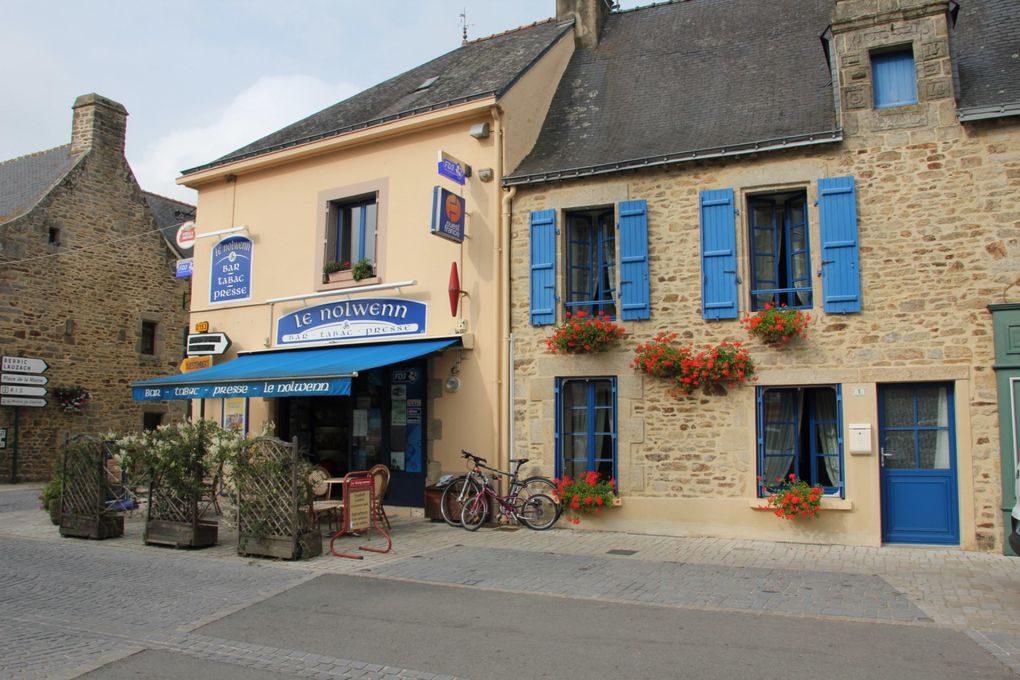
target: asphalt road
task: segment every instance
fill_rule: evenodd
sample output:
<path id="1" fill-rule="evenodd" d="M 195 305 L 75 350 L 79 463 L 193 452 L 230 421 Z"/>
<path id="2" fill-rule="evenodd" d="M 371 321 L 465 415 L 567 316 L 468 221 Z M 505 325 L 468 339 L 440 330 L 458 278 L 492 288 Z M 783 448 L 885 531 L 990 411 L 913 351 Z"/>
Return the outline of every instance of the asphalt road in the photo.
<path id="1" fill-rule="evenodd" d="M 923 680 L 973 678 L 988 680 L 1016 677 L 962 633 L 930 626 L 858 623 L 776 615 L 701 611 L 663 606 L 601 602 L 343 575 L 323 575 L 197 630 L 204 635 L 375 663 L 476 679 L 517 680 L 524 678 L 694 678 L 705 680 L 741 678 L 884 679 Z"/>

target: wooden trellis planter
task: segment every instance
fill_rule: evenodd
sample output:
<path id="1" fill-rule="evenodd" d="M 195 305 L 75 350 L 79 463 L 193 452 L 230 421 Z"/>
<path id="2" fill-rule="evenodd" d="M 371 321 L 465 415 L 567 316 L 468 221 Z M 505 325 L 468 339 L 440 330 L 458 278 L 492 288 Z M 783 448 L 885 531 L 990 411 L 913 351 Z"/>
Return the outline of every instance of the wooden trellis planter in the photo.
<path id="1" fill-rule="evenodd" d="M 148 545 L 169 545 L 177 547 L 204 547 L 214 545 L 218 538 L 218 520 L 211 520 L 206 516 L 213 506 L 211 494 L 190 494 L 183 496 L 176 493 L 174 489 L 162 487 L 156 482 L 150 489 L 148 510 L 144 534 L 144 542 Z M 195 475 L 196 487 L 202 483 L 202 468 L 196 468 Z"/>
<path id="2" fill-rule="evenodd" d="M 272 438 L 258 438 L 243 452 L 247 459 L 242 465 L 246 471 L 237 475 L 238 554 L 286 559 L 303 559 L 322 554 L 322 541 L 320 533 L 309 524 L 310 491 L 296 443 L 288 443 Z"/>
<path id="3" fill-rule="evenodd" d="M 99 539 L 115 538 L 123 535 L 124 529 L 123 515 L 107 509 L 106 502 L 111 496 L 111 482 L 106 471 L 106 460 L 103 442 L 95 437 L 81 435 L 65 440 L 62 472 L 63 476 L 60 519 L 60 536 Z"/>

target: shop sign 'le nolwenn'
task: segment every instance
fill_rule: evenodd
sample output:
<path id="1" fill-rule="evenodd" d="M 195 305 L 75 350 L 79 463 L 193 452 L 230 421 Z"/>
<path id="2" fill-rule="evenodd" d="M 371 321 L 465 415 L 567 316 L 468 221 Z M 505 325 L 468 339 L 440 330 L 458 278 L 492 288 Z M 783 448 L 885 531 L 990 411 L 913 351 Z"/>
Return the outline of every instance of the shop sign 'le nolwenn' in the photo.
<path id="1" fill-rule="evenodd" d="M 424 335 L 426 328 L 427 304 L 417 301 L 395 298 L 365 298 L 305 307 L 282 317 L 277 321 L 276 342 L 280 346 L 354 339 Z"/>

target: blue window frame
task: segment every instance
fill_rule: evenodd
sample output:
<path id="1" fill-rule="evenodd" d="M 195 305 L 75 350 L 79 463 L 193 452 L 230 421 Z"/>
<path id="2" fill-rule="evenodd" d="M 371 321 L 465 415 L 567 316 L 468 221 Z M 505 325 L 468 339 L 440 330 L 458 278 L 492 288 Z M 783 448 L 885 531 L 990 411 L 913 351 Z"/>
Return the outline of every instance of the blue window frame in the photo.
<path id="1" fill-rule="evenodd" d="M 873 89 L 873 99 L 875 108 L 887 108 L 917 103 L 916 74 L 913 53 L 910 47 L 900 49 L 871 53 Z"/>
<path id="2" fill-rule="evenodd" d="M 604 478 L 617 479 L 617 437 L 616 378 L 558 378 L 556 384 L 556 476 L 568 475 L 573 479 L 590 470 L 596 471 Z"/>
<path id="3" fill-rule="evenodd" d="M 845 495 L 843 468 L 842 408 L 841 391 L 839 385 L 803 387 L 759 387 L 757 394 L 757 431 L 759 494 L 765 496 L 771 486 L 793 474 L 815 486 L 821 486 L 827 494 Z"/>
<path id="4" fill-rule="evenodd" d="M 375 196 L 343 202 L 330 203 L 330 228 L 327 237 L 327 263 L 338 262 L 348 269 L 361 260 L 368 260 L 374 267 L 376 260 L 377 203 Z"/>
<path id="5" fill-rule="evenodd" d="M 806 205 L 806 191 L 749 198 L 752 290 L 752 310 L 761 310 L 768 304 L 775 306 L 785 305 L 791 308 L 811 308 L 812 302 L 809 235 Z"/>
<path id="6" fill-rule="evenodd" d="M 566 285 L 567 298 L 565 303 L 566 311 L 572 313 L 582 310 L 593 315 L 602 312 L 614 319 L 617 313 L 615 282 L 617 261 L 614 216 L 613 209 L 566 213 L 567 232 Z"/>

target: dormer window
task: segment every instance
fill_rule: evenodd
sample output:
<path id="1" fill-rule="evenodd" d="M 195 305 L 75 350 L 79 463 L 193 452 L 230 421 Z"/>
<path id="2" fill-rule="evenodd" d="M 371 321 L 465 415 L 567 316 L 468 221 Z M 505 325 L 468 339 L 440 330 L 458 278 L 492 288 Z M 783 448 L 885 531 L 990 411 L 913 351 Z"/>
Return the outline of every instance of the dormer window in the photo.
<path id="1" fill-rule="evenodd" d="M 422 82 L 415 90 L 415 92 L 422 91 L 427 89 L 431 87 L 434 83 L 438 81 L 439 76 L 434 76 L 436 77 L 431 77 Z"/>
<path id="2" fill-rule="evenodd" d="M 888 108 L 913 104 L 917 103 L 916 73 L 913 53 L 910 46 L 890 50 L 871 53 L 874 108 Z"/>

